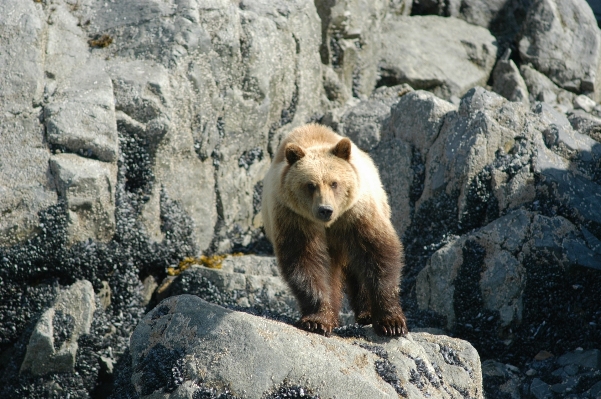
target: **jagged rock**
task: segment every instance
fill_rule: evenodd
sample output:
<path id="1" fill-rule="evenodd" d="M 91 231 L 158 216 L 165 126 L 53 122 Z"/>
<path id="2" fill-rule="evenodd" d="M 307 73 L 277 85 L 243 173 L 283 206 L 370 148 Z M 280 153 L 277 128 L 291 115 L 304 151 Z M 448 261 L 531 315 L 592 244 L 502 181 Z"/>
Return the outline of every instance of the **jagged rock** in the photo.
<path id="1" fill-rule="evenodd" d="M 338 103 L 342 105 L 346 103 L 352 96 L 350 89 L 344 85 L 340 78 L 330 65 L 325 65 L 322 67 L 323 71 L 323 81 L 324 89 L 329 100 Z"/>
<path id="2" fill-rule="evenodd" d="M 549 78 L 535 69 L 530 64 L 525 64 L 520 67 L 520 72 L 528 89 L 530 104 L 539 101 L 551 104 L 557 104 L 563 107 L 567 111 L 573 107 L 574 94 L 555 85 Z"/>
<path id="3" fill-rule="evenodd" d="M 528 161 L 528 154 L 522 153 L 519 137 L 525 134 L 529 136 L 535 134 L 532 126 L 526 123 L 527 109 L 519 103 L 509 102 L 496 94 L 478 87 L 469 91 L 462 99 L 458 111 L 447 114 L 438 136 L 430 148 L 427 155 L 424 189 L 416 206 L 420 206 L 434 196 L 444 192 L 449 195 L 458 195 L 459 219 L 463 219 L 474 178 L 483 171 L 484 167 L 490 164 L 501 154 L 506 154 L 504 161 L 506 169 L 510 165 L 517 170 L 523 170 Z M 497 175 L 496 193 L 499 197 L 499 201 L 506 205 L 518 206 L 520 202 L 532 200 L 532 196 L 524 192 L 529 186 L 515 182 L 520 187 L 510 188 L 512 183 L 509 175 Z M 511 172 L 511 177 L 518 176 L 522 183 L 530 178 Z M 465 215 L 469 217 L 474 216 L 473 210 Z M 496 115 L 512 115 L 501 119 Z"/>
<path id="4" fill-rule="evenodd" d="M 596 105 L 595 101 L 584 95 L 579 95 L 574 98 L 573 103 L 575 109 L 581 109 L 587 112 L 591 112 L 595 107 Z"/>
<path id="5" fill-rule="evenodd" d="M 378 147 L 370 153 L 379 171 L 382 183 L 388 196 L 389 203 L 391 207 L 391 221 L 398 235 L 402 237 L 406 229 L 410 223 L 410 189 L 414 176 L 414 172 L 411 167 L 412 155 L 412 149 L 410 145 L 403 141 L 395 138 L 391 138 L 381 141 Z"/>
<path id="6" fill-rule="evenodd" d="M 234 312 L 206 302 L 194 296 L 182 295 L 167 299 L 150 312 L 136 328 L 131 338 L 132 382 L 139 396 L 186 397 L 211 392 L 216 395 L 227 390 L 232 397 L 263 398 L 275 393 L 283 386 L 298 386 L 309 394 L 324 397 L 347 396 L 377 398 L 395 398 L 399 395 L 409 398 L 438 398 L 465 397 L 482 398 L 481 373 L 478 354 L 467 342 L 447 337 L 418 333 L 399 339 L 379 339 L 366 329 L 362 330 L 363 338 L 350 338 L 326 337 L 304 332 L 291 326 L 243 313 Z"/>
<path id="7" fill-rule="evenodd" d="M 474 86 L 485 84 L 492 70 L 496 57 L 497 47 L 495 38 L 486 29 L 468 24 L 458 19 L 433 16 L 415 16 L 413 17 L 401 17 L 386 20 L 383 26 L 382 48 L 380 56 L 379 69 L 382 81 L 396 84 L 407 83 L 415 89 L 424 89 L 432 92 L 438 96 L 447 99 L 453 96 L 461 96 Z"/>
<path id="8" fill-rule="evenodd" d="M 535 108 L 535 112 L 541 116 L 541 120 L 545 123 L 546 129 L 542 132 L 545 144 L 550 149 L 559 155 L 566 159 L 571 159 L 582 158 L 582 161 L 590 163 L 592 160 L 601 158 L 601 147 L 599 147 L 599 143 L 588 136 L 573 130 L 569 121 L 564 115 L 559 113 L 546 104 L 540 103 Z"/>
<path id="9" fill-rule="evenodd" d="M 391 107 L 406 93 L 412 89 L 406 85 L 401 86 L 383 87 L 376 90 L 369 99 L 362 101 L 356 105 L 348 108 L 341 118 L 341 125 L 343 134 L 351 139 L 361 149 L 368 152 L 375 148 L 379 144 L 382 133 L 381 133 L 384 121 L 389 117 L 391 111 Z"/>
<path id="10" fill-rule="evenodd" d="M 379 146 L 370 153 L 378 167 L 384 187 L 388 195 L 392 213 L 391 220 L 398 234 L 402 237 L 411 221 L 412 205 L 416 198 L 411 198 L 418 189 L 421 194 L 421 187 L 414 187 L 415 181 L 419 181 L 424 171 L 424 161 L 429 148 L 438 135 L 444 119 L 444 115 L 455 109 L 453 105 L 428 92 L 417 90 L 403 95 L 397 103 L 393 105 L 390 111 L 390 116 L 386 119 L 382 128 L 382 139 Z"/>
<path id="11" fill-rule="evenodd" d="M 381 40 L 382 22 L 389 7 L 395 8 L 406 16 L 410 11 L 410 7 L 402 7 L 401 4 L 407 4 L 407 1 L 399 2 L 391 2 L 383 0 L 368 1 L 356 0 L 334 1 L 316 0 L 315 5 L 321 21 L 321 42 L 320 53 L 322 63 L 331 66 L 349 92 L 356 97 L 369 96 L 375 87 L 378 79 L 377 68 L 378 56 Z"/>
<path id="12" fill-rule="evenodd" d="M 532 63 L 535 68 L 546 75 L 559 86 L 567 90 L 578 93 L 591 93 L 597 101 L 601 98 L 600 70 L 601 64 L 601 33 L 591 9 L 585 0 L 537 0 L 530 6 L 519 41 L 519 48 L 521 59 L 525 62 Z"/>
<path id="13" fill-rule="evenodd" d="M 200 157 L 195 151 L 198 143 L 193 141 L 189 121 L 183 121 L 175 109 L 186 100 L 177 96 L 173 89 L 169 71 L 162 66 L 138 61 L 126 62 L 121 60 L 110 63 L 108 70 L 113 82 L 117 113 L 117 124 L 122 141 L 121 150 L 127 167 L 126 176 L 128 183 L 126 190 L 148 196 L 147 200 L 142 202 L 139 212 L 139 219 L 153 241 L 161 242 L 164 238 L 161 226 L 161 192 L 180 205 L 192 222 L 197 246 L 200 250 L 207 248 L 212 240 L 217 217 L 215 187 L 215 176 L 211 160 L 206 153 Z M 181 96 L 186 95 L 193 99 L 194 93 L 182 90 Z M 211 142 L 204 144 L 211 150 L 216 144 Z M 204 117 L 210 119 L 213 115 L 207 111 Z M 207 95 L 215 94 L 208 88 Z"/>
<path id="14" fill-rule="evenodd" d="M 85 280 L 80 280 L 71 286 L 60 291 L 52 307 L 46 310 L 42 315 L 36 325 L 29 340 L 25 357 L 21 366 L 21 371 L 28 371 L 35 375 L 43 375 L 53 373 L 73 372 L 77 354 L 79 337 L 84 334 L 89 334 L 94 312 L 96 308 L 94 291 L 91 283 Z"/>
<path id="15" fill-rule="evenodd" d="M 429 149 L 438 136 L 441 129 L 445 114 L 457 109 L 454 105 L 437 97 L 431 93 L 422 90 L 418 90 L 406 94 L 392 107 L 390 118 L 385 130 L 385 138 L 393 137 L 398 138 L 410 144 L 415 148 L 425 157 Z"/>
<path id="16" fill-rule="evenodd" d="M 587 135 L 592 138 L 598 142 L 601 142 L 601 118 L 596 117 L 582 110 L 575 110 L 568 114 L 568 118 L 573 128 L 579 132 Z"/>
<path id="17" fill-rule="evenodd" d="M 521 382 L 519 376 L 511 369 L 513 368 L 494 360 L 490 359 L 482 362 L 482 371 L 486 397 L 497 395 L 501 392 L 501 395 L 510 399 L 521 399 L 521 394 L 520 390 L 521 386 Z"/>
<path id="18" fill-rule="evenodd" d="M 115 197 L 117 173 L 116 165 L 84 158 L 74 154 L 59 154 L 51 157 L 50 162 L 50 169 L 54 177 L 59 197 L 65 201 L 68 211 L 67 239 L 70 244 L 91 239 L 102 241 L 108 241 L 112 238 L 115 231 Z"/>
<path id="19" fill-rule="evenodd" d="M 475 232 L 464 236 L 448 244 L 433 255 L 428 264 L 420 273 L 416 284 L 418 303 L 420 308 L 433 310 L 447 317 L 447 327 L 452 329 L 457 321 L 456 309 L 460 308 L 456 301 L 461 300 L 457 293 L 457 284 L 465 284 L 469 270 L 482 270 L 475 282 L 478 292 L 467 298 L 463 298 L 466 302 L 479 300 L 485 310 L 498 314 L 501 327 L 521 323 L 524 307 L 522 296 L 525 290 L 528 265 L 525 261 L 525 254 L 533 255 L 539 252 L 560 254 L 555 256 L 560 268 L 568 272 L 569 266 L 573 264 L 601 269 L 601 261 L 595 260 L 599 256 L 586 246 L 577 227 L 563 217 L 549 218 L 518 209 Z M 469 251 L 480 251 L 478 259 L 471 259 Z"/>
<path id="20" fill-rule="evenodd" d="M 589 276 L 595 286 L 601 266 L 599 255 L 598 228 L 600 217 L 594 198 L 600 195 L 596 166 L 601 158 L 601 146 L 589 137 L 573 131 L 567 118 L 547 104 L 537 103 L 531 112 L 519 103 L 513 103 L 477 87 L 463 97 L 459 110 L 446 113 L 438 138 L 429 149 L 425 162 L 424 190 L 415 205 L 414 223 L 419 222 L 419 229 L 410 224 L 405 240 L 410 243 L 438 233 L 435 218 L 443 218 L 445 235 L 438 239 L 424 269 L 417 274 L 416 291 L 419 306 L 445 316 L 448 328 L 479 340 L 483 330 L 507 340 L 499 345 L 511 345 L 516 338 L 520 345 L 529 343 L 529 331 L 536 331 L 543 321 L 536 312 L 542 304 L 540 297 L 548 288 L 539 290 L 540 280 L 545 281 L 545 287 L 558 287 L 569 281 L 577 288 L 571 272 Z M 571 289 L 560 289 L 555 306 L 569 307 L 574 301 Z M 571 316 L 553 322 L 553 329 L 564 331 L 575 339 L 569 332 L 575 319 Z M 445 206 L 443 214 L 433 211 L 432 204 L 438 207 Z M 593 300 L 588 292 L 577 302 Z M 508 329 L 521 331 L 519 337 L 507 333 Z M 547 265 L 553 257 L 552 270 Z M 418 243 L 426 252 L 429 247 Z"/>
<path id="21" fill-rule="evenodd" d="M 228 257 L 222 261 L 221 268 L 210 268 L 202 266 L 193 266 L 181 273 L 173 282 L 169 292 L 170 295 L 191 294 L 224 306 L 235 306 L 243 308 L 251 307 L 255 309 L 285 316 L 295 319 L 299 317 L 296 300 L 279 274 L 275 257 L 247 256 Z"/>
<path id="22" fill-rule="evenodd" d="M 509 59 L 510 54 L 509 50 L 497 63 L 493 71 L 493 90 L 507 99 L 511 101 L 515 101 L 522 102 L 529 106 L 529 95 L 527 86 L 522 77 L 519 69 L 511 59 Z"/>
<path id="23" fill-rule="evenodd" d="M 0 76 L 0 135 L 1 139 L 0 152 L 0 218 L 0 246 L 8 246 L 22 242 L 39 232 L 39 211 L 56 203 L 57 196 L 47 178 L 47 168 L 50 152 L 46 146 L 43 126 L 40 122 L 41 107 L 44 87 L 44 22 L 45 18 L 41 5 L 30 2 L 4 1 L 2 7 L 4 15 L 0 19 L 0 64 L 3 72 Z"/>

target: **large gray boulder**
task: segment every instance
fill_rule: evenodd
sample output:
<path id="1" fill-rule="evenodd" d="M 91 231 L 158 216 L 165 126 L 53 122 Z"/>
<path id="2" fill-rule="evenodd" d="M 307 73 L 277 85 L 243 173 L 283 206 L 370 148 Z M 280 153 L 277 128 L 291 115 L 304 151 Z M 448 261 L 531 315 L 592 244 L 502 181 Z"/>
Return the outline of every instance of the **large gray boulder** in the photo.
<path id="1" fill-rule="evenodd" d="M 524 22 L 519 43 L 520 56 L 523 61 L 531 63 L 539 71 L 548 76 L 551 80 L 564 89 L 578 93 L 589 93 L 597 102 L 601 97 L 601 76 L 600 72 L 601 62 L 601 32 L 597 26 L 597 22 L 590 7 L 585 0 L 536 0 L 531 6 Z"/>
<path id="2" fill-rule="evenodd" d="M 271 397 L 284 387 L 296 387 L 307 394 L 321 397 L 396 398 L 400 395 L 407 398 L 448 398 L 466 396 L 482 399 L 481 372 L 478 354 L 469 343 L 444 336 L 416 333 L 397 339 L 378 338 L 366 329 L 361 331 L 362 338 L 325 337 L 305 332 L 291 326 L 262 318 L 228 310 L 190 295 L 182 295 L 167 299 L 150 312 L 136 328 L 131 338 L 132 382 L 136 392 L 142 397 L 184 397 L 188 398 L 211 393 L 215 395 L 225 392 L 234 397 L 257 398 Z"/>
<path id="3" fill-rule="evenodd" d="M 379 71 L 382 80 L 394 84 L 407 83 L 415 89 L 422 89 L 430 91 L 442 98 L 448 99 L 452 96 L 461 96 L 474 86 L 485 84 L 493 68 L 497 54 L 496 40 L 487 29 L 471 25 L 459 19 L 434 16 L 416 16 L 386 19 L 382 29 L 382 49 L 380 54 Z"/>
<path id="4" fill-rule="evenodd" d="M 391 107 L 390 116 L 385 131 L 384 138 L 398 138 L 410 144 L 422 154 L 425 156 L 432 145 L 439 135 L 446 114 L 457 109 L 457 107 L 429 92 L 421 90 L 417 90 L 406 94 L 395 104 Z"/>

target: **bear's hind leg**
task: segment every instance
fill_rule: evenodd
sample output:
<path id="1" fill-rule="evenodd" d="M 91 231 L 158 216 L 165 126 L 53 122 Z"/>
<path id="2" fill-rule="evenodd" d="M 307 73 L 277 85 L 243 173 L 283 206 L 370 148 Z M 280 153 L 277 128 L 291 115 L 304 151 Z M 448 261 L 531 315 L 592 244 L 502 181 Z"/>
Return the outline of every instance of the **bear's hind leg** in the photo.
<path id="1" fill-rule="evenodd" d="M 355 315 L 355 321 L 361 325 L 367 325 L 372 324 L 371 306 L 368 292 L 366 287 L 361 281 L 362 279 L 358 278 L 355 273 L 347 272 L 346 277 L 346 290 L 349 301 Z"/>

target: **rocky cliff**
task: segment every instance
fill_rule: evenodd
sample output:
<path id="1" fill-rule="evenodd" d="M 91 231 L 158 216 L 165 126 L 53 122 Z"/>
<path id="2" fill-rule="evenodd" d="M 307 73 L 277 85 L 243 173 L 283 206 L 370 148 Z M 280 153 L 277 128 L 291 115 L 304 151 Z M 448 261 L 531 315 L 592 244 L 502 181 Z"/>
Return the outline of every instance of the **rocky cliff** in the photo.
<path id="1" fill-rule="evenodd" d="M 601 33 L 591 7 L 583 0 L 312 0 L 134 0 L 0 0 L 0 393 L 4 398 L 91 397 L 283 398 L 287 397 L 594 398 L 601 396 L 601 97 Z M 331 340 L 296 331 L 288 325 L 297 315 L 294 301 L 279 277 L 260 219 L 261 180 L 284 133 L 310 120 L 327 124 L 373 155 L 391 202 L 393 223 L 407 248 L 402 295 L 412 335 L 396 340 L 382 340 L 354 324 L 347 310 L 340 315 L 345 324 Z"/>

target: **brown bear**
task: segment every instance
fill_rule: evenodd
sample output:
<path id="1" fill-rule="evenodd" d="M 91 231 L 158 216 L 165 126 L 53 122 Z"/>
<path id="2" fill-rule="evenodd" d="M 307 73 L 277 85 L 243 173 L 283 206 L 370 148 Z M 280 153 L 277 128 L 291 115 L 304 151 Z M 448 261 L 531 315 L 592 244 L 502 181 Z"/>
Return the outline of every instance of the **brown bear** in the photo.
<path id="1" fill-rule="evenodd" d="M 376 168 L 371 158 L 349 140 L 318 124 L 309 124 L 293 130 L 281 143 L 263 183 L 262 213 L 266 235 L 274 247 L 281 273 L 297 299 L 302 316 L 297 325 L 303 329 L 327 335 L 337 326 L 344 285 L 358 324 L 372 324 L 377 333 L 388 336 L 406 335 L 408 331 L 405 317 L 400 304 L 399 288 L 403 258 L 402 245 L 390 221 L 390 208 Z"/>

